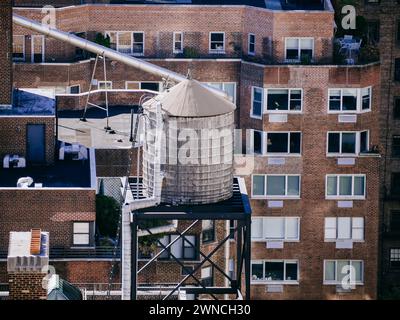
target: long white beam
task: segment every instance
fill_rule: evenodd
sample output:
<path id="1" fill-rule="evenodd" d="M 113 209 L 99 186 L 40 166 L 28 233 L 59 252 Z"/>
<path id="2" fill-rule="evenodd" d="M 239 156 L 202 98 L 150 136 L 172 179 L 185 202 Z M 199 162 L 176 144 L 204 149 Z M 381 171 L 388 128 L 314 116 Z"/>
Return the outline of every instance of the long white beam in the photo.
<path id="1" fill-rule="evenodd" d="M 139 59 L 98 44 L 79 37 L 73 34 L 49 27 L 49 26 L 21 16 L 13 13 L 13 22 L 22 27 L 29 29 L 58 40 L 63 41 L 87 51 L 106 57 L 112 60 L 118 61 L 136 68 L 142 71 L 146 72 L 178 82 L 185 81 L 186 77 L 180 74 L 148 62 L 142 59 Z M 207 88 L 220 95 L 226 96 L 224 92 L 209 86 L 205 85 Z"/>

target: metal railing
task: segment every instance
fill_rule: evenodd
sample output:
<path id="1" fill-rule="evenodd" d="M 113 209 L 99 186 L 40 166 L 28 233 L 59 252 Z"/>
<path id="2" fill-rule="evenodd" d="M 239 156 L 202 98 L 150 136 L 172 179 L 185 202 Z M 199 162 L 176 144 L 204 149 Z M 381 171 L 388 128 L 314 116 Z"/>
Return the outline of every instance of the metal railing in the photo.
<path id="1" fill-rule="evenodd" d="M 114 257 L 113 253 L 114 247 L 97 247 L 89 248 L 76 248 L 60 247 L 56 247 L 50 248 L 50 259 L 113 259 Z M 116 258 L 120 260 L 121 254 L 121 249 L 119 246 L 116 254 Z"/>

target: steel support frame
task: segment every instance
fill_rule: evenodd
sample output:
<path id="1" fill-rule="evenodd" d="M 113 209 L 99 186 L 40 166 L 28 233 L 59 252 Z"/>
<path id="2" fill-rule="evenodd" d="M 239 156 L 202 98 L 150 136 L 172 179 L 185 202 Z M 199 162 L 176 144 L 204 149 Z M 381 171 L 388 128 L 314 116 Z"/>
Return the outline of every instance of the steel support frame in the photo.
<path id="1" fill-rule="evenodd" d="M 238 298 L 239 294 L 246 300 L 250 300 L 251 260 L 251 216 L 249 212 L 243 213 L 197 213 L 195 214 L 190 212 L 186 213 L 162 212 L 153 213 L 149 212 L 132 212 L 131 227 L 131 247 L 132 253 L 131 262 L 131 300 L 137 300 L 138 284 L 138 274 L 143 271 L 152 263 L 157 261 L 158 257 L 180 239 L 182 239 L 191 246 L 199 250 L 199 254 L 202 258 L 192 271 L 187 275 L 166 295 L 165 300 L 172 296 L 177 290 L 181 289 L 185 290 L 184 285 L 187 279 L 191 278 L 195 280 L 199 287 L 190 286 L 189 293 L 208 294 L 215 299 L 217 299 L 214 294 L 229 294 L 236 293 Z M 236 272 L 232 280 L 227 273 L 211 259 L 214 255 L 230 238 L 230 234 L 216 244 L 216 246 L 209 254 L 205 254 L 192 243 L 186 239 L 185 234 L 191 230 L 200 220 L 209 220 L 236 221 L 236 226 L 234 230 L 236 250 Z M 170 243 L 165 245 L 159 240 L 156 241 L 163 248 L 138 271 L 138 228 L 141 222 L 154 219 L 186 221 L 190 220 L 195 221 L 182 232 L 177 231 L 177 237 Z M 205 287 L 195 274 L 207 261 L 210 264 L 230 282 L 230 287 Z M 175 262 L 183 267 L 184 262 L 170 253 L 170 255 Z M 150 235 L 152 233 L 147 229 Z M 241 280 L 244 275 L 244 281 Z"/>

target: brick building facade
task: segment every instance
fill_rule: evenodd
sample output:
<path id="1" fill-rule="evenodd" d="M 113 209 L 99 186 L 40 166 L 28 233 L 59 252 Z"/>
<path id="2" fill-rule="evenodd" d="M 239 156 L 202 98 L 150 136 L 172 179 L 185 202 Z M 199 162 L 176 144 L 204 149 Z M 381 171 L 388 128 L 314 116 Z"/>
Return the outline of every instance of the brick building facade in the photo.
<path id="1" fill-rule="evenodd" d="M 88 5 L 56 9 L 56 25 L 59 29 L 76 33 L 93 41 L 97 34 L 111 34 L 117 50 L 130 53 L 184 75 L 190 70 L 192 77 L 203 82 L 222 84 L 222 89 L 234 83 L 232 98 L 237 105 L 236 127 L 249 131 L 243 137 L 244 149 L 254 157 L 255 170 L 244 175 L 253 210 L 253 234 L 252 253 L 252 299 L 375 299 L 377 295 L 380 159 L 376 153 L 370 152 L 373 146 L 381 146 L 380 99 L 380 66 L 376 64 L 361 66 L 332 66 L 334 27 L 334 12 L 328 1 L 325 10 L 309 11 L 289 11 L 247 6 L 145 5 Z M 65 109 L 82 109 L 84 105 L 76 95 L 70 93 L 72 87 L 79 85 L 79 93 L 88 91 L 94 60 L 70 45 L 53 39 L 36 37 L 30 31 L 14 26 L 14 66 L 14 87 L 51 87 L 65 92 L 57 97 L 59 107 Z M 124 89 L 140 89 L 145 83 L 163 80 L 113 61 L 107 61 L 108 77 L 116 102 L 130 103 Z M 66 279 L 77 283 L 108 281 L 97 276 L 108 272 L 109 262 L 77 262 L 63 261 L 56 264 L 64 266 Z M 181 280 L 180 269 L 167 262 L 160 262 L 143 278 L 151 283 Z M 100 176 L 119 175 L 123 169 L 110 152 L 98 151 Z M 276 223 L 297 223 L 297 235 L 288 241 L 280 235 L 268 235 L 268 224 L 274 221 L 263 218 L 276 218 Z M 352 264 L 357 288 L 343 291 L 340 287 L 342 276 L 339 267 L 343 262 Z M 267 176 L 274 178 L 285 177 L 283 194 L 268 194 Z M 217 257 L 218 264 L 226 270 L 233 271 L 229 261 L 236 255 L 226 247 Z M 44 17 L 39 9 L 15 8 L 15 13 L 40 21 Z M 354 225 L 354 233 L 359 232 L 357 238 L 338 237 L 339 223 Z M 286 133 L 287 150 L 279 152 L 269 150 L 280 133 Z M 215 240 L 224 238 L 229 227 L 222 223 L 214 225 Z M 343 152 L 343 136 L 350 138 L 350 150 L 354 146 L 354 152 Z M 199 236 L 200 247 L 209 253 L 216 241 L 205 244 Z M 343 113 L 343 102 L 356 105 L 356 110 Z M 341 197 L 341 183 L 345 191 L 350 176 L 350 195 Z M 89 266 L 97 271 L 96 276 L 78 271 Z M 328 194 L 328 180 L 335 183 L 335 194 Z M 223 286 L 224 280 L 216 272 L 213 282 Z M 261 196 L 260 186 L 253 183 L 256 176 L 264 181 Z M 103 81 L 103 69 L 99 67 L 94 78 Z M 336 238 L 327 237 L 333 220 Z M 336 152 L 328 152 L 329 132 L 333 149 L 338 148 Z M 291 155 L 291 142 L 300 148 Z M 288 190 L 289 178 L 294 189 Z M 291 140 L 292 133 L 301 140 Z M 117 164 L 106 168 L 109 161 Z"/>

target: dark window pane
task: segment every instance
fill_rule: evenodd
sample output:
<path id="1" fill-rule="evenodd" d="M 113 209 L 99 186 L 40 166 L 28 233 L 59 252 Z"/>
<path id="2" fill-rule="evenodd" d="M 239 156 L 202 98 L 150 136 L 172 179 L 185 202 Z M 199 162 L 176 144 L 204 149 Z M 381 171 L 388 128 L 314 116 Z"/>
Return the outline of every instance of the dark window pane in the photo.
<path id="1" fill-rule="evenodd" d="M 368 132 L 366 131 L 362 131 L 360 135 L 360 152 L 367 152 L 369 150 L 368 141 Z"/>
<path id="2" fill-rule="evenodd" d="M 343 101 L 342 110 L 356 110 L 357 108 L 357 96 L 355 95 L 343 95 Z"/>
<path id="3" fill-rule="evenodd" d="M 397 22 L 397 42 L 400 43 L 400 20 L 398 21 Z"/>
<path id="4" fill-rule="evenodd" d="M 400 211 L 391 211 L 390 226 L 390 231 L 393 232 L 400 232 Z"/>
<path id="5" fill-rule="evenodd" d="M 252 280 L 263 280 L 263 264 L 261 263 L 253 263 L 251 266 L 251 274 Z"/>
<path id="6" fill-rule="evenodd" d="M 394 70 L 395 68 L 394 73 L 394 80 L 396 81 L 400 81 L 400 58 L 397 58 L 395 59 Z"/>
<path id="7" fill-rule="evenodd" d="M 194 267 L 192 266 L 185 266 L 183 267 L 182 268 L 181 275 L 185 276 L 186 275 L 190 274 L 193 271 Z"/>
<path id="8" fill-rule="evenodd" d="M 254 153 L 261 154 L 262 152 L 262 132 L 258 131 L 254 131 Z"/>
<path id="9" fill-rule="evenodd" d="M 283 153 L 287 153 L 288 151 L 288 134 L 286 133 L 268 133 L 268 135 L 267 148 L 268 152 Z"/>
<path id="10" fill-rule="evenodd" d="M 341 91 L 339 90 L 330 90 L 329 93 L 329 110 L 340 110 L 341 100 Z"/>
<path id="11" fill-rule="evenodd" d="M 224 39 L 224 35 L 221 33 L 212 33 L 211 36 L 211 41 L 215 41 L 222 42 Z"/>
<path id="12" fill-rule="evenodd" d="M 268 102 L 267 100 L 268 106 L 268 110 L 288 110 L 288 90 L 269 90 L 268 93 Z"/>
<path id="13" fill-rule="evenodd" d="M 265 274 L 266 280 L 284 280 L 283 276 L 284 267 L 284 263 L 282 262 L 265 262 Z"/>
<path id="14" fill-rule="evenodd" d="M 141 88 L 142 90 L 146 90 L 159 91 L 160 84 L 157 82 L 142 82 L 141 84 Z"/>
<path id="15" fill-rule="evenodd" d="M 298 280 L 298 275 L 297 273 L 298 267 L 297 263 L 287 263 L 286 266 L 286 279 L 284 280 Z"/>
<path id="16" fill-rule="evenodd" d="M 331 153 L 339 153 L 340 151 L 340 134 L 338 133 L 329 133 L 328 136 L 328 152 Z"/>
<path id="17" fill-rule="evenodd" d="M 394 196 L 400 196 L 400 173 L 398 172 L 396 173 L 392 173 L 391 180 L 391 194 Z"/>
<path id="18" fill-rule="evenodd" d="M 400 119 L 400 97 L 395 97 L 394 100 L 394 119 Z"/>
<path id="19" fill-rule="evenodd" d="M 354 133 L 342 133 L 342 153 L 355 153 L 356 149 L 356 134 Z"/>
<path id="20" fill-rule="evenodd" d="M 398 135 L 394 135 L 392 141 L 392 157 L 400 157 L 400 136 Z"/>
<path id="21" fill-rule="evenodd" d="M 303 60 L 303 59 L 307 61 L 311 60 L 312 59 L 313 51 L 314 50 L 308 49 L 301 49 L 300 54 L 301 59 Z"/>
<path id="22" fill-rule="evenodd" d="M 290 136 L 290 153 L 300 153 L 301 147 L 301 133 L 291 133 Z"/>
<path id="23" fill-rule="evenodd" d="M 286 52 L 286 59 L 294 60 L 298 60 L 299 59 L 298 50 L 299 49 L 287 49 Z"/>

